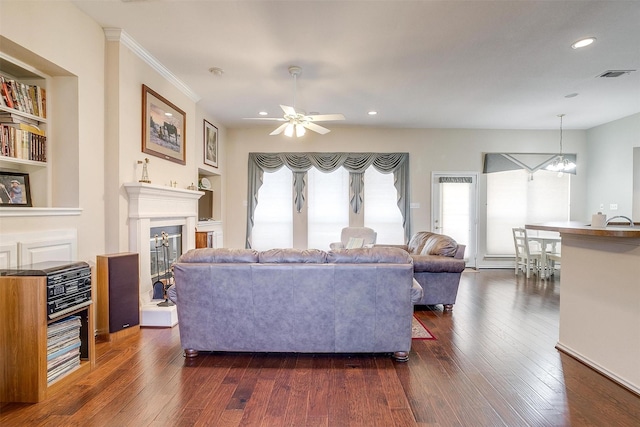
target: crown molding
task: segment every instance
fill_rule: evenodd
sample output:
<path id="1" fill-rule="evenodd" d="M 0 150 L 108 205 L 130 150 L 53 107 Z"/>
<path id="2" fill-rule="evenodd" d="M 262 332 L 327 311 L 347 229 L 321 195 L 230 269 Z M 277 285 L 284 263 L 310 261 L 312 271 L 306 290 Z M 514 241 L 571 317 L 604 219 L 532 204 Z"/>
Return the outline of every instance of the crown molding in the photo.
<path id="1" fill-rule="evenodd" d="M 119 42 L 128 48 L 152 68 L 175 86 L 190 99 L 196 103 L 202 98 L 197 94 L 144 48 L 123 30 L 119 28 L 104 28 L 105 37 L 107 41 L 112 41 Z"/>

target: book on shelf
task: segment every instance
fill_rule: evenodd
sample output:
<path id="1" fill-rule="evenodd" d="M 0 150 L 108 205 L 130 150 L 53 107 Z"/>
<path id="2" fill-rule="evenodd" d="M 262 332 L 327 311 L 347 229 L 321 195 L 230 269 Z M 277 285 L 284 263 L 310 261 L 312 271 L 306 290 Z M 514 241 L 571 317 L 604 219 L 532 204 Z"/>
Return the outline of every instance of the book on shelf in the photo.
<path id="1" fill-rule="evenodd" d="M 24 123 L 4 123 L 0 122 L 0 155 L 18 159 L 46 162 L 46 136 L 44 131 L 36 126 Z"/>
<path id="2" fill-rule="evenodd" d="M 8 107 L 24 113 L 34 115 L 42 118 L 46 118 L 46 90 L 36 85 L 29 85 L 4 76 L 0 74 L 0 90 L 2 97 L 3 103 Z"/>
<path id="3" fill-rule="evenodd" d="M 0 123 L 23 123 L 35 126 L 37 126 L 41 123 L 37 121 L 37 120 L 17 114 L 12 112 L 0 111 Z"/>

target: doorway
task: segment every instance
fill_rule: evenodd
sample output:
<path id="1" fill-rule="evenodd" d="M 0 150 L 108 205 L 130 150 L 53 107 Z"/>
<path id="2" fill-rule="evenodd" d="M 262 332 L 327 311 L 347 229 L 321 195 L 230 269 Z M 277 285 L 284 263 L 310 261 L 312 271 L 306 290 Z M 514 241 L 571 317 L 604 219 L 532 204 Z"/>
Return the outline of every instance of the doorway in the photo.
<path id="1" fill-rule="evenodd" d="M 431 229 L 436 233 L 448 235 L 461 244 L 466 245 L 465 256 L 466 266 L 476 268 L 477 240 L 477 173 L 471 172 L 432 172 L 432 198 Z"/>

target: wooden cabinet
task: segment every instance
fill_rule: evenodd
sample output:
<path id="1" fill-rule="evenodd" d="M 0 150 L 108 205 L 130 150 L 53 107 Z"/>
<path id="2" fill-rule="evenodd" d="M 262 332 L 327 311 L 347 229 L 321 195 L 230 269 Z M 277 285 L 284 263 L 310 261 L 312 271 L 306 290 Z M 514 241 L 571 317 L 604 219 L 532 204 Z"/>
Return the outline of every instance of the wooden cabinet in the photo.
<path id="1" fill-rule="evenodd" d="M 47 276 L 0 276 L 0 402 L 39 402 L 88 373 L 95 366 L 95 348 L 93 312 L 92 304 L 66 314 L 79 316 L 81 321 L 80 334 L 80 366 L 53 382 L 47 384 L 47 327 L 54 320 L 49 320 L 47 314 Z"/>

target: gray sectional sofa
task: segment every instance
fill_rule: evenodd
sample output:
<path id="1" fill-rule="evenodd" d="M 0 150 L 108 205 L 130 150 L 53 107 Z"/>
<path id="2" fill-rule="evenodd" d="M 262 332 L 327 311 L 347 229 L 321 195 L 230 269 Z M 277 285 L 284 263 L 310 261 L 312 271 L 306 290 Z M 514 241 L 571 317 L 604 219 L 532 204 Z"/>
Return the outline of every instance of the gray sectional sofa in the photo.
<path id="1" fill-rule="evenodd" d="M 414 304 L 422 298 L 422 289 L 413 278 L 413 264 L 408 252 L 395 248 L 361 248 L 326 252 L 319 250 L 276 249 L 260 252 L 248 249 L 193 249 L 182 255 L 174 266 L 175 284 L 168 290 L 169 298 L 177 304 L 181 343 L 187 357 L 197 356 L 199 351 L 338 353 L 392 353 L 397 361 L 406 361 L 411 347 L 411 327 Z"/>
<path id="2" fill-rule="evenodd" d="M 388 247 L 396 247 L 407 251 L 413 259 L 414 276 L 423 289 L 423 296 L 415 305 L 435 305 L 442 304 L 445 312 L 451 311 L 456 301 L 461 274 L 465 267 L 464 254 L 466 246 L 458 243 L 452 238 L 448 236 L 430 232 L 423 231 L 413 234 L 407 245 L 386 245 Z M 375 245 L 381 247 L 385 245 Z"/>

